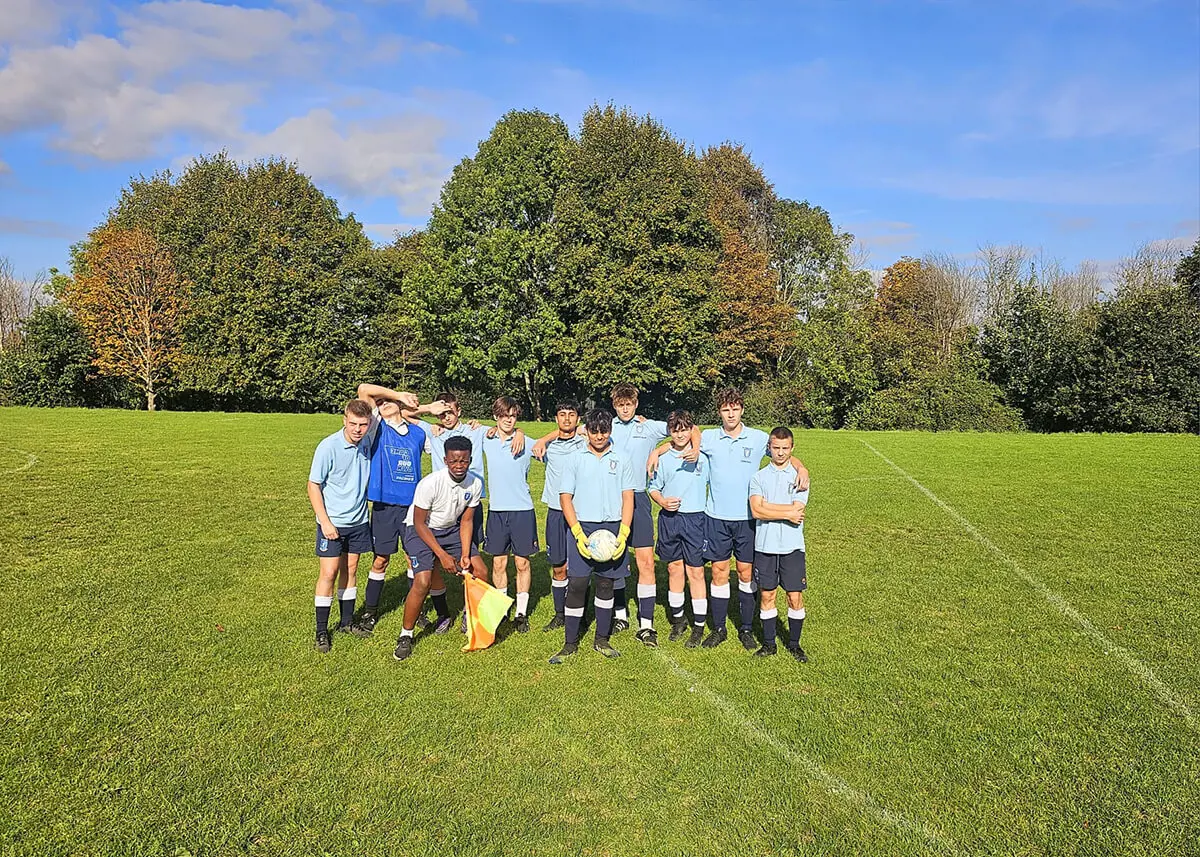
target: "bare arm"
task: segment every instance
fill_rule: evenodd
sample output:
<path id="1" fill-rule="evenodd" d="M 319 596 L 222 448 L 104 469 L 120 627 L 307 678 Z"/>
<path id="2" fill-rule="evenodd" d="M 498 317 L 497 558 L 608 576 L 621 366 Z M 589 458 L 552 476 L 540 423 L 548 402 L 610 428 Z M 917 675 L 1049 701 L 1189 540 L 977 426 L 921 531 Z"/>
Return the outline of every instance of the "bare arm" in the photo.
<path id="1" fill-rule="evenodd" d="M 631 526 L 634 507 L 634 491 L 625 489 L 622 493 L 622 516 L 621 527 L 628 528 Z"/>
<path id="2" fill-rule="evenodd" d="M 473 519 L 477 507 L 468 506 L 464 511 L 460 521 L 460 543 L 462 547 L 462 554 L 460 558 L 460 571 L 464 571 L 471 566 L 471 542 L 473 535 Z"/>
<path id="3" fill-rule="evenodd" d="M 698 426 L 693 426 L 690 433 L 690 448 L 680 456 L 683 460 L 694 463 L 699 459 L 701 444 L 701 432 Z"/>
<path id="4" fill-rule="evenodd" d="M 323 536 L 328 539 L 335 539 L 339 537 L 339 532 L 328 516 L 323 499 L 322 487 L 318 484 L 308 480 L 307 487 L 308 497 L 322 531 Z"/>
<path id="5" fill-rule="evenodd" d="M 573 506 L 573 494 L 562 493 L 560 495 L 560 502 L 564 519 L 569 529 L 572 529 L 579 523 Z"/>
<path id="6" fill-rule="evenodd" d="M 760 495 L 751 495 L 749 499 L 752 516 L 755 520 L 770 521 L 785 521 L 795 524 L 801 523 L 804 518 L 805 505 L 797 501 L 790 505 L 769 503 Z"/>
<path id="7" fill-rule="evenodd" d="M 792 456 L 790 461 L 797 473 L 797 478 L 795 484 L 798 490 L 808 490 L 809 486 L 809 473 L 807 469 L 797 457 Z"/>
<path id="8" fill-rule="evenodd" d="M 558 437 L 558 430 L 555 429 L 543 437 L 538 439 L 535 443 L 532 450 L 532 456 L 540 460 L 544 460 L 548 444 Z"/>
<path id="9" fill-rule="evenodd" d="M 649 492 L 650 498 L 664 510 L 673 512 L 678 510 L 681 504 L 681 499 L 674 497 L 664 497 L 660 490 L 655 489 Z"/>
<path id="10" fill-rule="evenodd" d="M 651 452 L 647 460 L 647 473 L 652 475 L 656 472 L 659 459 L 662 454 L 671 448 L 672 443 L 668 440 L 661 444 Z M 695 448 L 698 452 L 698 442 Z M 688 456 L 682 456 L 686 459 Z"/>
<path id="11" fill-rule="evenodd" d="M 368 401 L 376 408 L 383 400 L 396 401 L 406 408 L 416 410 L 419 406 L 419 400 L 416 394 L 404 391 L 397 391 L 380 385 L 365 383 L 360 383 L 357 389 L 358 398 Z"/>

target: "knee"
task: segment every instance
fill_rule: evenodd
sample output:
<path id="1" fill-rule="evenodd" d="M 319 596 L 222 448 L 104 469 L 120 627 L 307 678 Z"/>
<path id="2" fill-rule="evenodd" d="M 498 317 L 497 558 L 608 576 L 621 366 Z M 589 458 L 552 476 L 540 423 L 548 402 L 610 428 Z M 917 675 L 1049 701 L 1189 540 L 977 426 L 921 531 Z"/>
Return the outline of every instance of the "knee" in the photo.
<path id="1" fill-rule="evenodd" d="M 432 574 L 429 572 L 420 572 L 415 575 L 412 581 L 410 593 L 414 595 L 418 595 L 423 598 L 429 591 L 431 587 Z"/>
<path id="2" fill-rule="evenodd" d="M 390 560 L 390 556 L 384 556 L 376 555 L 373 560 L 372 565 L 372 569 L 377 572 L 385 571 L 389 564 Z"/>
<path id="3" fill-rule="evenodd" d="M 595 591 L 597 600 L 606 601 L 613 599 L 615 590 L 615 582 L 609 578 L 598 578 L 596 582 Z"/>
<path id="4" fill-rule="evenodd" d="M 566 606 L 573 608 L 583 608 L 585 604 L 588 585 L 588 578 L 584 577 L 569 578 L 566 595 Z"/>

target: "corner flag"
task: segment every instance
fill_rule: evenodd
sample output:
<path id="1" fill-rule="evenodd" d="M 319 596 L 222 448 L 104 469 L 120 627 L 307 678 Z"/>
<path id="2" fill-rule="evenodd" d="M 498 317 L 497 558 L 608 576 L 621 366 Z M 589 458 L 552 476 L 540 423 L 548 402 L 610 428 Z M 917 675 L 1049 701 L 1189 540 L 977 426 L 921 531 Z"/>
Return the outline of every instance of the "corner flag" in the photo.
<path id="1" fill-rule="evenodd" d="M 495 641 L 495 631 L 513 603 L 513 599 L 487 583 L 468 573 L 463 575 L 464 594 L 466 605 L 467 629 L 467 644 L 463 647 L 462 651 L 472 651 L 485 649 Z"/>

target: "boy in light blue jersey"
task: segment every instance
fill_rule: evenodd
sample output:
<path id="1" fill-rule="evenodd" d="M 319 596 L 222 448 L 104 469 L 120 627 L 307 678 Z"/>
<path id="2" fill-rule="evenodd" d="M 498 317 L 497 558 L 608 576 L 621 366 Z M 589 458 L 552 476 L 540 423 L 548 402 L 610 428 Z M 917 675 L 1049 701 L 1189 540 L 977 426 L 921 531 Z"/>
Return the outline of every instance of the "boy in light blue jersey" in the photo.
<path id="1" fill-rule="evenodd" d="M 507 592 L 508 554 L 512 553 L 516 567 L 516 601 L 514 627 L 519 634 L 530 631 L 527 615 L 531 580 L 530 557 L 538 551 L 537 526 L 528 479 L 531 458 L 530 449 L 514 449 L 516 422 L 521 413 L 519 404 L 511 397 L 499 397 L 493 403 L 493 416 L 496 421 L 496 430 L 483 438 L 487 472 L 487 483 L 492 489 L 487 516 L 485 551 L 493 556 L 492 586 Z"/>
<path id="2" fill-rule="evenodd" d="M 434 400 L 445 402 L 449 408 L 440 415 L 438 424 L 422 423 L 428 434 L 426 450 L 431 456 L 432 472 L 445 469 L 445 442 L 449 437 L 458 436 L 467 437 L 472 443 L 472 455 L 469 473 L 484 483 L 485 473 L 483 443 L 486 436 L 494 433 L 495 429 L 473 420 L 465 422 L 461 420 L 461 411 L 456 394 L 447 391 L 439 393 Z M 484 515 L 475 515 L 473 541 L 477 548 L 482 546 L 484 535 Z M 518 429 L 513 440 L 514 451 L 524 447 L 525 439 L 524 433 Z M 487 485 L 483 498 L 487 497 Z"/>
<path id="3" fill-rule="evenodd" d="M 646 489 L 648 460 L 657 443 L 671 436 L 666 422 L 638 417 L 638 389 L 629 383 L 618 383 L 611 389 L 611 399 L 615 415 L 612 426 L 611 441 L 614 449 L 629 459 L 637 474 L 630 542 L 633 548 L 638 571 L 639 624 L 641 629 L 653 626 L 653 608 L 656 591 L 654 555 L 654 528 L 651 505 Z M 617 585 L 614 597 L 616 606 L 614 633 L 628 628 L 625 587 L 622 583 Z M 698 460 L 701 441 L 700 430 L 693 429 L 691 444 L 683 455 L 692 462 Z M 643 614 L 643 606 L 649 610 Z"/>
<path id="4" fill-rule="evenodd" d="M 738 580 L 740 614 L 739 639 L 749 652 L 758 648 L 752 629 L 755 607 L 753 572 L 754 546 L 754 522 L 749 505 L 749 483 L 767 454 L 768 434 L 743 424 L 744 401 L 740 392 L 732 387 L 718 392 L 716 403 L 722 422 L 721 427 L 703 431 L 700 451 L 709 461 L 709 494 L 706 509 L 706 540 L 704 558 L 712 563 L 711 607 L 714 628 L 702 645 L 706 648 L 715 648 L 727 639 L 726 622 L 730 597 L 730 555 L 735 558 Z M 808 487 L 808 470 L 794 456 L 791 461 L 797 472 L 797 485 L 804 490 Z"/>
<path id="5" fill-rule="evenodd" d="M 566 596 L 565 647 L 550 659 L 550 664 L 558 664 L 577 652 L 587 590 L 591 577 L 595 577 L 595 604 L 596 627 L 594 649 L 610 659 L 621 655 L 610 643 L 613 611 L 613 584 L 628 575 L 627 543 L 633 512 L 633 493 L 638 481 L 629 461 L 613 449 L 610 440 L 612 417 L 606 410 L 592 410 L 585 419 L 589 446 L 568 458 L 560 483 L 560 499 L 563 515 L 574 539 L 568 546 L 568 584 Z M 616 535 L 616 546 L 609 556 L 594 556 L 589 547 L 589 536 L 602 529 Z"/>
<path id="6" fill-rule="evenodd" d="M 684 612 L 684 587 L 685 573 L 691 589 L 694 620 L 692 634 L 687 644 L 691 649 L 700 644 L 706 622 L 707 610 L 703 554 L 708 468 L 706 460 L 688 461 L 684 455 L 691 447 L 691 434 L 696 425 L 688 411 L 674 411 L 667 421 L 673 444 L 659 459 L 656 470 L 648 485 L 650 498 L 662 508 L 658 518 L 657 554 L 668 566 L 668 613 L 671 625 L 670 641 L 674 642 L 682 638 L 688 627 Z M 637 634 L 649 647 L 657 644 L 653 629 L 644 624 Z M 647 613 L 639 603 L 639 616 Z"/>
<path id="7" fill-rule="evenodd" d="M 372 549 L 368 518 L 367 495 L 371 461 L 371 447 L 378 429 L 378 418 L 373 415 L 371 403 L 354 398 L 344 408 L 342 429 L 322 440 L 314 453 L 307 482 L 307 494 L 316 518 L 316 552 L 319 568 L 314 597 L 316 631 L 315 647 L 318 652 L 327 653 L 332 649 L 332 638 L 328 627 L 336 580 L 340 612 L 339 629 L 347 631 L 351 628 L 357 593 L 355 584 L 359 555 Z M 403 402 L 415 408 L 418 404 L 416 396 L 408 392 L 397 394 Z"/>
<path id="8" fill-rule="evenodd" d="M 752 478 L 749 490 L 750 508 L 756 520 L 754 574 L 760 593 L 760 617 L 763 629 L 763 645 L 754 653 L 758 658 L 776 654 L 776 590 L 781 584 L 787 593 L 789 642 L 786 647 L 796 660 L 805 664 L 809 659 L 799 644 L 805 615 L 803 592 L 807 589 L 803 524 L 809 492 L 796 487 L 797 473 L 790 460 L 793 446 L 793 433 L 785 427 L 777 427 L 770 434 L 769 447 L 770 463 Z"/>
<path id="9" fill-rule="evenodd" d="M 569 457 L 587 447 L 587 437 L 578 433 L 579 407 L 575 401 L 564 400 L 556 404 L 556 430 L 535 442 L 532 455 L 545 463 L 544 489 L 541 498 L 547 507 L 545 538 L 547 556 L 551 569 L 551 583 L 555 615 L 542 631 L 547 632 L 565 627 L 565 602 L 568 583 L 567 566 L 567 549 L 571 536 L 562 513 L 559 492 L 559 487 L 564 466 Z"/>

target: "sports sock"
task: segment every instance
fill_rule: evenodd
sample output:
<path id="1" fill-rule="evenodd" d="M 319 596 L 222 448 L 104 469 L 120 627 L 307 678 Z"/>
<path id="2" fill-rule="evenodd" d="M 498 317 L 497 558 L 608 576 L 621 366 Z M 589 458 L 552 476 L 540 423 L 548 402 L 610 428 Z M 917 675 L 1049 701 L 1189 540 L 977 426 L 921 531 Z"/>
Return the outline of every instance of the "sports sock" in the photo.
<path id="1" fill-rule="evenodd" d="M 516 615 L 522 616 L 527 615 L 529 598 L 529 592 L 518 592 L 516 595 Z"/>
<path id="2" fill-rule="evenodd" d="M 414 633 L 413 629 L 402 628 L 400 634 L 400 638 L 408 637 L 412 638 Z"/>
<path id="3" fill-rule="evenodd" d="M 653 628 L 653 617 L 656 592 L 656 586 L 652 584 L 639 584 L 637 586 L 639 628 Z"/>
<path id="4" fill-rule="evenodd" d="M 614 599 L 601 599 L 598 595 L 593 602 L 595 609 L 596 623 L 595 638 L 608 638 L 611 634 L 614 609 Z"/>
<path id="5" fill-rule="evenodd" d="M 628 621 L 626 589 L 623 581 L 614 586 L 614 593 L 613 597 L 615 613 L 615 618 Z"/>
<path id="6" fill-rule="evenodd" d="M 324 631 L 327 632 L 333 596 L 314 596 L 314 600 L 316 619 L 316 631 L 319 633 Z"/>
<path id="7" fill-rule="evenodd" d="M 788 608 L 788 624 L 790 639 L 790 645 L 793 649 L 799 645 L 805 614 L 805 608 L 801 608 L 797 610 Z"/>
<path id="8" fill-rule="evenodd" d="M 730 597 L 730 587 L 728 583 L 723 585 L 711 585 L 710 590 L 710 595 L 712 602 L 713 626 L 714 630 L 720 630 L 725 628 Z"/>
<path id="9" fill-rule="evenodd" d="M 365 598 L 364 609 L 369 610 L 375 610 L 378 606 L 385 583 L 386 572 L 372 570 L 369 574 Z"/>
<path id="10" fill-rule="evenodd" d="M 583 618 L 584 608 L 582 607 L 577 608 L 565 607 L 565 629 L 564 642 L 569 644 L 578 642 L 581 634 L 581 627 Z"/>
<path id="11" fill-rule="evenodd" d="M 682 591 L 678 592 L 668 591 L 668 609 L 670 621 L 674 624 L 683 619 L 685 597 Z"/>
<path id="12" fill-rule="evenodd" d="M 343 589 L 338 589 L 339 613 L 339 627 L 346 628 L 352 624 L 354 610 L 356 605 L 357 591 L 356 587 L 350 587 Z"/>
<path id="13" fill-rule="evenodd" d="M 435 609 L 437 615 L 439 619 L 449 617 L 450 613 L 448 606 L 446 595 L 446 588 L 430 591 L 430 597 Z"/>
<path id="14" fill-rule="evenodd" d="M 551 582 L 553 601 L 556 615 L 561 616 L 565 616 L 564 612 L 568 580 L 564 579 L 560 580 L 552 578 Z"/>
<path id="15" fill-rule="evenodd" d="M 694 598 L 691 600 L 693 613 L 693 624 L 700 627 L 704 627 L 707 623 L 708 603 L 708 599 L 698 599 Z"/>
<path id="16" fill-rule="evenodd" d="M 776 643 L 777 611 L 774 607 L 770 609 L 761 609 L 759 614 L 763 631 L 763 646 L 767 648 L 773 647 Z"/>
<path id="17" fill-rule="evenodd" d="M 756 587 L 753 581 L 743 581 L 739 580 L 738 585 L 740 616 L 741 621 L 739 631 L 752 630 L 755 610 L 755 599 L 754 595 Z"/>

